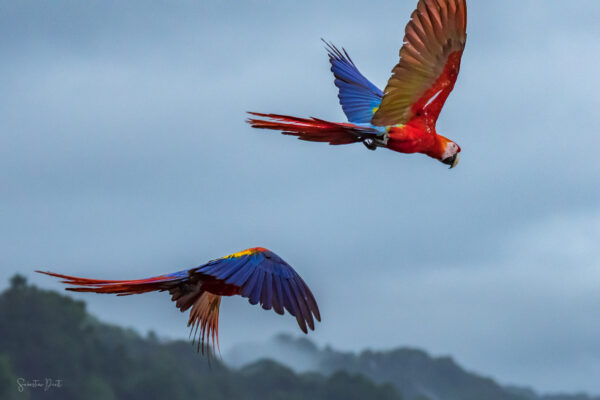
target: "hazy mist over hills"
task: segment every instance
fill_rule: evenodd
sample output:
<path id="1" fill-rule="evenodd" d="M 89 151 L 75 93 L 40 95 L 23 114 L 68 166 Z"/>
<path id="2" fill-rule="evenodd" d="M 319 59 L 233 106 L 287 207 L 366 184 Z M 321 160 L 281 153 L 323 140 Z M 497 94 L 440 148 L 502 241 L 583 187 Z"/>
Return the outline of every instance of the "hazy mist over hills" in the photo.
<path id="1" fill-rule="evenodd" d="M 376 351 L 366 350 L 360 353 L 340 352 L 328 346 L 320 348 L 307 338 L 295 338 L 289 335 L 280 335 L 264 343 L 240 344 L 224 355 L 224 360 L 230 365 L 239 367 L 258 359 L 266 357 L 293 368 L 298 372 L 315 371 L 327 374 L 339 370 L 362 374 L 379 383 L 391 383 L 409 399 L 416 399 L 422 396 L 435 400 L 464 400 L 468 399 L 503 400 L 600 400 L 600 397 L 591 397 L 585 394 L 571 395 L 567 394 L 541 395 L 527 387 L 503 386 L 482 375 L 468 371 L 455 363 L 451 357 L 432 357 L 422 350 L 407 348 L 403 348 L 387 351 Z"/>

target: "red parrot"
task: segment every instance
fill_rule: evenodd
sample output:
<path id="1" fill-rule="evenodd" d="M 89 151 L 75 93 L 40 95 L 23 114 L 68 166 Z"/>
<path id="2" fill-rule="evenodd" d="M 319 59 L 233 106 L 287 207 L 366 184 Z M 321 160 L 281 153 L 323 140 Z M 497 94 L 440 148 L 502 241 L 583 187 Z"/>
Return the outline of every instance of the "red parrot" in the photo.
<path id="1" fill-rule="evenodd" d="M 339 90 L 339 100 L 349 123 L 330 122 L 315 118 L 300 118 L 276 114 L 248 113 L 259 118 L 251 118 L 246 121 L 256 128 L 278 130 L 287 135 L 294 135 L 303 140 L 321 142 L 337 145 L 361 142 L 370 150 L 382 147 L 402 153 L 423 153 L 448 165 L 452 168 L 458 164 L 461 148 L 454 142 L 436 132 L 436 122 L 446 100 L 455 85 L 466 40 L 467 9 L 465 0 L 420 0 L 406 28 L 403 46 L 400 50 L 400 60 L 393 70 L 384 92 L 380 90 L 361 74 L 345 50 L 341 51 L 330 43 L 326 43 L 335 83 Z"/>
<path id="2" fill-rule="evenodd" d="M 178 308 L 183 312 L 191 308 L 188 324 L 195 338 L 199 328 L 198 350 L 207 348 L 212 340 L 213 351 L 216 342 L 218 347 L 218 321 L 221 296 L 240 295 L 249 299 L 252 305 L 260 303 L 264 310 L 272 309 L 277 313 L 283 315 L 284 309 L 294 316 L 303 332 L 308 333 L 307 327 L 314 331 L 314 317 L 318 322 L 322 319 L 315 299 L 309 288 L 291 266 L 273 252 L 261 247 L 255 247 L 217 259 L 197 267 L 165 275 L 139 280 L 103 280 L 74 277 L 51 272 L 35 271 L 40 273 L 64 279 L 62 282 L 76 287 L 69 287 L 65 290 L 80 292 L 113 293 L 120 296 L 157 291 L 169 291 Z"/>

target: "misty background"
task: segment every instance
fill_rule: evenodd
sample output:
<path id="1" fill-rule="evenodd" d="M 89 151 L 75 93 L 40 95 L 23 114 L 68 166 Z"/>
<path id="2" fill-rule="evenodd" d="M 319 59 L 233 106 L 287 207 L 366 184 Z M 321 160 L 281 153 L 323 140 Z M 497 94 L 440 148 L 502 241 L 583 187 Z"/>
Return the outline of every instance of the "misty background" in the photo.
<path id="1" fill-rule="evenodd" d="M 458 82 L 438 121 L 438 131 L 462 146 L 461 164 L 453 170 L 423 155 L 404 155 L 381 149 L 371 153 L 361 145 L 336 147 L 299 141 L 270 132 L 252 130 L 244 121 L 246 111 L 272 112 L 344 121 L 321 37 L 346 48 L 363 74 L 383 89 L 398 56 L 405 25 L 417 1 L 326 1 L 166 2 L 65 2 L 0 2 L 0 220 L 0 286 L 18 271 L 42 287 L 61 289 L 61 284 L 32 272 L 41 268 L 73 275 L 112 279 L 142 278 L 179 270 L 253 246 L 264 246 L 278 253 L 304 277 L 319 302 L 324 321 L 309 335 L 316 343 L 344 350 L 385 349 L 405 345 L 420 347 L 436 355 L 449 354 L 464 366 L 508 383 L 528 384 L 541 391 L 600 391 L 600 196 L 598 151 L 600 36 L 600 2 L 548 2 L 533 0 L 469 3 L 468 41 Z M 165 293 L 122 298 L 81 294 L 92 312 L 102 319 L 173 338 L 187 337 L 187 315 L 177 312 Z M 266 341 L 278 332 L 300 333 L 294 319 L 252 307 L 241 297 L 223 300 L 220 331 L 223 354 L 242 343 Z"/>

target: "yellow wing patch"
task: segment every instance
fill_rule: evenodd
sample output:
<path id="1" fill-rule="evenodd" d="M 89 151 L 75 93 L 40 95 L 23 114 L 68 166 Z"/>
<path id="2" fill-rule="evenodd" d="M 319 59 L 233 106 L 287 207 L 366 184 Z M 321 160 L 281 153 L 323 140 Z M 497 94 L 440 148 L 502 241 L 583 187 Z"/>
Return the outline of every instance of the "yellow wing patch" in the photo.
<path id="1" fill-rule="evenodd" d="M 268 251 L 267 249 L 260 247 L 254 247 L 256 248 L 251 248 L 238 252 L 229 255 L 222 258 L 225 259 L 238 258 L 240 257 L 247 256 L 262 252 Z"/>

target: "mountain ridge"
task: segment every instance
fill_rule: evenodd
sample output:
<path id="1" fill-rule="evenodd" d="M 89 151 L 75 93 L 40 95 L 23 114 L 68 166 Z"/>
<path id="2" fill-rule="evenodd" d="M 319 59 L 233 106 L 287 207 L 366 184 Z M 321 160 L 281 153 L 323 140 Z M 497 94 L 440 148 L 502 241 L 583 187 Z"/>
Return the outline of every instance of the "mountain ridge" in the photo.
<path id="1" fill-rule="evenodd" d="M 243 354 L 242 348 L 251 349 L 255 352 L 264 352 L 266 356 L 300 371 L 316 371 L 327 375 L 340 370 L 352 373 L 357 373 L 365 376 L 377 383 L 391 383 L 409 400 L 427 398 L 434 400 L 600 400 L 600 397 L 595 397 L 585 394 L 539 394 L 531 388 L 513 385 L 502 386 L 489 377 L 464 369 L 450 356 L 431 357 L 426 351 L 420 349 L 405 347 L 382 351 L 364 350 L 358 353 L 338 351 L 328 345 L 321 348 L 306 337 L 296 337 L 286 334 L 281 334 L 276 336 L 262 348 L 256 344 L 235 346 L 224 358 L 232 365 L 239 366 L 252 359 L 252 354 Z M 285 360 L 299 360 L 294 365 Z"/>

